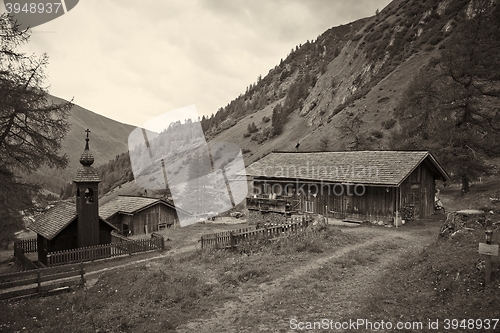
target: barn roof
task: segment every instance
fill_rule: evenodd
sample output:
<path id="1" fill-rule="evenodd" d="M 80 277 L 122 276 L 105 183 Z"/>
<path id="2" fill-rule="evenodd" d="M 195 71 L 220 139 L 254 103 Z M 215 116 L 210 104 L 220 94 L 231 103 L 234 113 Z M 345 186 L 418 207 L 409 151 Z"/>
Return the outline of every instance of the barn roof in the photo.
<path id="1" fill-rule="evenodd" d="M 66 202 L 60 202 L 46 212 L 35 219 L 28 227 L 31 230 L 51 241 L 56 236 L 77 218 L 76 207 L 74 204 Z M 106 221 L 100 216 L 100 220 L 115 229 L 118 229 Z"/>
<path id="2" fill-rule="evenodd" d="M 378 186 L 399 186 L 420 163 L 425 163 L 438 178 L 449 180 L 448 174 L 431 154 L 427 151 L 351 151 L 349 152 L 274 152 L 253 163 L 246 168 L 246 174 L 250 176 L 281 179 L 296 179 L 342 183 L 351 183 Z"/>
<path id="3" fill-rule="evenodd" d="M 114 215 L 118 213 L 125 214 L 133 214 L 139 211 L 147 208 L 156 204 L 160 202 L 174 209 L 176 208 L 171 204 L 163 200 L 157 198 L 153 198 L 136 196 L 128 196 L 120 195 L 99 207 L 99 213 L 103 218 L 107 219 Z"/>

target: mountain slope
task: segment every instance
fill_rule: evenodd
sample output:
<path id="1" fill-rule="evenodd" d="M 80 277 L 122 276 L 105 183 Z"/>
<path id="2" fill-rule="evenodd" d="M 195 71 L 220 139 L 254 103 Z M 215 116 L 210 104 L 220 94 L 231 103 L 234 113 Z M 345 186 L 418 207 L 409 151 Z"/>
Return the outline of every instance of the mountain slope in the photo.
<path id="1" fill-rule="evenodd" d="M 68 117 L 68 121 L 70 128 L 62 144 L 60 153 L 68 155 L 68 165 L 65 170 L 61 170 L 51 169 L 45 166 L 32 175 L 24 176 L 26 180 L 43 183 L 45 188 L 59 195 L 62 187 L 67 183 L 71 182 L 79 166 L 79 158 L 85 147 L 85 131 L 87 128 L 91 130 L 90 137 L 90 148 L 95 160 L 95 166 L 103 164 L 114 158 L 118 155 L 128 150 L 127 144 L 128 136 L 135 127 L 130 125 L 124 124 L 95 113 L 80 106 L 74 105 L 71 110 Z M 54 96 L 49 96 L 49 102 L 59 103 L 64 100 Z"/>
<path id="2" fill-rule="evenodd" d="M 496 6 L 496 2 L 476 0 L 432 0 L 428 1 L 412 0 L 407 1 L 395 0 L 375 16 L 330 29 L 313 41 L 300 46 L 265 76 L 227 106 L 211 117 L 203 120 L 207 134 L 212 140 L 236 142 L 246 151 L 245 160 L 247 164 L 252 162 L 273 150 L 294 150 L 296 143 L 300 141 L 300 150 L 333 150 L 386 149 L 391 146 L 395 131 L 401 128 L 394 114 L 410 84 L 422 69 L 441 55 L 441 51 L 456 28 L 477 14 L 474 4 L 484 2 L 485 12 Z M 278 104 L 287 111 L 280 123 L 284 124 L 281 135 L 273 135 L 273 122 L 262 122 L 263 117 L 273 118 L 273 111 Z M 301 86 L 302 91 L 294 88 L 309 75 L 314 76 L 311 85 Z M 253 121 L 259 130 L 249 135 L 247 128 Z M 288 101 L 295 102 L 287 106 Z"/>
<path id="3" fill-rule="evenodd" d="M 247 165 L 274 150 L 294 151 L 296 144 L 300 142 L 299 151 L 330 150 L 397 149 L 398 134 L 404 129 L 405 121 L 400 117 L 401 111 L 408 103 L 408 95 L 412 82 L 426 73 L 440 74 L 436 71 L 429 71 L 429 67 L 437 67 L 445 49 L 467 47 L 456 43 L 454 37 L 465 27 L 465 23 L 481 14 L 490 15 L 498 10 L 498 1 L 480 0 L 395 0 L 376 15 L 327 30 L 315 40 L 296 47 L 265 76 L 261 77 L 230 103 L 211 116 L 202 118 L 201 125 L 209 142 L 233 142 L 241 147 Z M 490 97 L 482 107 L 493 110 L 498 108 L 498 96 Z M 442 136 L 438 123 L 435 135 Z M 184 163 L 170 160 L 181 168 Z M 416 148 L 432 150 L 430 145 Z M 438 91 L 437 96 L 447 92 Z M 497 84 L 492 81 L 486 83 Z"/>

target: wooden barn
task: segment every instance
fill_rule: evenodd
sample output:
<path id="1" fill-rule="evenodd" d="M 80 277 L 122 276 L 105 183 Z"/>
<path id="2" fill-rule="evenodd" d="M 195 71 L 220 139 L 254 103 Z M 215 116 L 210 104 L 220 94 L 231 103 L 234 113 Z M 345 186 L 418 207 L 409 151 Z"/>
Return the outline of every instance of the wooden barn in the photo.
<path id="1" fill-rule="evenodd" d="M 284 216 L 296 213 L 314 213 L 343 219 L 392 221 L 398 213 L 411 211 L 415 218 L 430 216 L 434 211 L 435 185 L 436 180 L 448 181 L 449 176 L 432 154 L 426 151 L 352 151 L 350 152 L 276 152 L 268 155 L 247 167 L 246 173 L 249 177 L 250 195 L 247 199 L 247 206 L 250 215 L 257 219 L 273 220 L 272 216 Z"/>
<path id="2" fill-rule="evenodd" d="M 135 196 L 120 196 L 104 204 L 100 208 L 100 215 L 109 222 L 120 230 L 123 235 L 133 235 L 144 234 L 154 232 L 166 227 L 166 228 L 178 226 L 179 222 L 175 206 L 171 203 L 163 199 Z"/>
<path id="3" fill-rule="evenodd" d="M 30 224 L 28 228 L 37 233 L 37 243 L 38 259 L 42 264 L 47 265 L 47 254 L 50 252 L 73 249 L 111 243 L 111 230 L 117 229 L 99 216 L 98 197 L 98 186 L 100 179 L 96 171 L 92 166 L 94 162 L 94 158 L 89 149 L 89 130 L 87 130 L 86 145 L 80 159 L 81 166 L 78 170 L 74 182 L 76 185 L 76 205 L 62 202 L 49 210 L 43 215 Z"/>

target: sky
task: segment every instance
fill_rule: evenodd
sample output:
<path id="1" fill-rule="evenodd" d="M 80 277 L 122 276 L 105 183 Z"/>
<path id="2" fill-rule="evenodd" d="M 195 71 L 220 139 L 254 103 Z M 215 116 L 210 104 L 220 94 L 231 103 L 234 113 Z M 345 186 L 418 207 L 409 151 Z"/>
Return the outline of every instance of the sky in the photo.
<path id="1" fill-rule="evenodd" d="M 33 28 L 30 41 L 20 49 L 29 54 L 49 54 L 49 64 L 46 70 L 50 94 L 69 100 L 74 98 L 74 103 L 92 111 L 118 121 L 137 126 L 168 112 L 194 104 L 199 115 L 210 115 L 245 91 L 247 86 L 256 81 L 259 74 L 263 77 L 298 45 L 315 39 L 329 28 L 374 15 L 377 9 L 381 10 L 391 1 L 385 0 L 171 0 L 164 1 L 155 0 L 82 0 L 70 11 L 54 20 Z"/>

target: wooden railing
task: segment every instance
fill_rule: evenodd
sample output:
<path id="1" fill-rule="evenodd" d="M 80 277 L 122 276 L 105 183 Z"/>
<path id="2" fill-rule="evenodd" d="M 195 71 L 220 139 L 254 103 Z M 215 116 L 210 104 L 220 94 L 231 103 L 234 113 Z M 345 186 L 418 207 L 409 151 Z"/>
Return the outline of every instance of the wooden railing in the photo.
<path id="1" fill-rule="evenodd" d="M 206 249 L 210 248 L 214 249 L 233 248 L 237 246 L 240 243 L 244 241 L 260 237 L 264 237 L 269 239 L 277 237 L 284 233 L 304 231 L 310 222 L 310 219 L 305 217 L 292 218 L 289 223 L 271 225 L 269 224 L 260 229 L 250 228 L 240 229 L 210 234 L 202 235 L 200 240 L 202 249 Z"/>
<path id="2" fill-rule="evenodd" d="M 151 238 L 145 239 L 134 239 L 128 238 L 118 234 L 119 233 L 111 232 L 111 239 L 112 237 L 111 243 L 117 247 L 127 251 L 130 254 L 140 252 L 155 250 L 163 250 L 165 246 L 163 236 L 156 233 L 152 233 Z"/>
<path id="3" fill-rule="evenodd" d="M 47 268 L 28 271 L 3 275 L 0 275 L 0 299 L 4 299 L 33 294 L 38 294 L 58 288 L 67 287 L 74 285 L 82 285 L 85 283 L 83 263 L 74 265 L 61 267 Z"/>
<path id="4" fill-rule="evenodd" d="M 31 270 L 39 268 L 28 258 L 25 255 L 24 249 L 19 245 L 18 246 L 15 242 L 14 247 L 14 256 L 19 264 L 22 268 L 22 270 Z"/>
<path id="5" fill-rule="evenodd" d="M 201 245 L 202 249 L 207 248 L 220 248 L 231 247 L 232 235 L 246 232 L 248 231 L 255 230 L 255 228 L 244 228 L 210 234 L 206 234 L 201 236 Z"/>
<path id="6" fill-rule="evenodd" d="M 14 242 L 14 246 L 21 247 L 24 251 L 24 253 L 32 253 L 37 252 L 37 238 L 31 238 L 29 239 L 23 239 L 17 240 Z"/>
<path id="7" fill-rule="evenodd" d="M 47 253 L 47 261 L 49 266 L 61 265 L 81 262 L 82 261 L 90 261 L 126 255 L 131 255 L 135 253 L 151 251 L 164 249 L 164 241 L 163 236 L 156 234 L 152 234 L 151 238 L 145 239 L 131 239 L 112 232 L 111 243 L 107 244 L 93 246 Z"/>
<path id="8" fill-rule="evenodd" d="M 99 245 L 68 250 L 51 252 L 47 254 L 47 262 L 48 266 L 64 265 L 87 261 L 100 260 L 98 259 L 110 258 L 129 254 L 128 252 L 116 247 L 112 244 L 102 244 L 104 245 Z"/>
<path id="9" fill-rule="evenodd" d="M 297 209 L 299 201 L 290 196 L 269 197 L 269 195 L 259 195 L 255 197 L 247 197 L 246 200 L 247 208 L 251 210 L 256 210 L 264 212 L 273 212 L 286 213 Z"/>

